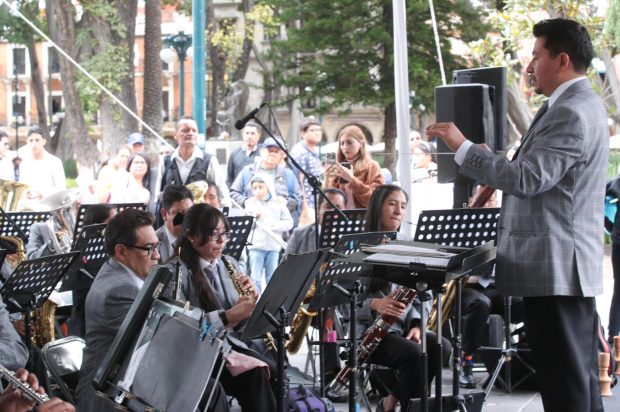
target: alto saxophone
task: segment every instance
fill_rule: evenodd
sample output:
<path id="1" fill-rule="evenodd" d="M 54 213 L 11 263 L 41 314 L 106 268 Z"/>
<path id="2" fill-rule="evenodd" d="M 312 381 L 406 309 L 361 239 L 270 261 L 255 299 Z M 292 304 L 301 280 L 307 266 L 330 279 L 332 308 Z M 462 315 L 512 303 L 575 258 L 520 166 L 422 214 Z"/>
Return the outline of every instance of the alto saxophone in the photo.
<path id="1" fill-rule="evenodd" d="M 253 294 L 249 291 L 243 289 L 239 281 L 239 274 L 229 260 L 223 255 L 221 258 L 227 270 L 233 285 L 239 296 L 246 296 L 250 298 L 252 302 L 256 302 L 255 301 Z M 272 351 L 277 351 L 277 346 L 275 340 L 269 331 L 267 332 L 264 339 L 266 347 Z"/>

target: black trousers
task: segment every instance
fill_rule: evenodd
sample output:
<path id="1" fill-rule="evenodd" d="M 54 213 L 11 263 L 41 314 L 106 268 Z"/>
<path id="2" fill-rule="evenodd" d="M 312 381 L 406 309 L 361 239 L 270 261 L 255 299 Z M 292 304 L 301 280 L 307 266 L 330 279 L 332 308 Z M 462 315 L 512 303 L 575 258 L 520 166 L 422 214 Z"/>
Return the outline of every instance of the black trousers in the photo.
<path id="1" fill-rule="evenodd" d="M 528 297 L 524 298 L 526 332 L 531 349 L 533 365 L 535 369 L 544 406 L 545 412 L 595 412 L 604 411 L 600 392 L 598 374 L 597 316 L 594 298 L 567 296 L 548 296 L 546 297 Z"/>
<path id="2" fill-rule="evenodd" d="M 422 396 L 423 392 L 424 377 L 422 371 L 422 345 L 390 332 L 381 342 L 377 348 L 370 356 L 368 362 L 375 364 L 388 367 L 398 372 L 398 381 L 391 394 L 400 400 L 401 405 L 408 405 L 408 400 L 412 398 L 418 398 Z M 435 366 L 438 360 L 439 353 L 437 345 L 437 335 L 427 332 L 428 364 L 428 377 L 429 386 L 435 376 Z M 451 345 L 443 338 L 443 357 L 449 356 Z"/>
<path id="3" fill-rule="evenodd" d="M 500 294 L 494 286 L 490 286 L 485 288 L 478 284 L 468 284 L 462 291 L 462 352 L 469 354 L 475 354 L 483 341 L 483 335 L 487 328 L 488 317 L 492 314 L 497 314 L 504 317 L 504 296 Z M 512 323 L 519 323 L 523 321 L 523 299 L 516 296 L 511 299 L 511 319 Z"/>
<path id="4" fill-rule="evenodd" d="M 612 242 L 611 253 L 611 260 L 613 269 L 614 281 L 613 292 L 609 314 L 608 337 L 613 338 L 612 337 L 620 334 L 620 243 Z M 610 339 L 611 343 L 613 344 L 612 339 Z"/>

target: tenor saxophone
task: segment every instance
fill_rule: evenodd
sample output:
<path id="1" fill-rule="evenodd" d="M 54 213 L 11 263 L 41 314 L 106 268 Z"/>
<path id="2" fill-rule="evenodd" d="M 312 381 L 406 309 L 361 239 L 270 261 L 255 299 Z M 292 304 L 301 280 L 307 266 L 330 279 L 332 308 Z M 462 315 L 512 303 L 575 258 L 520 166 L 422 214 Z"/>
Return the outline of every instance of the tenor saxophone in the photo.
<path id="1" fill-rule="evenodd" d="M 224 256 L 220 257 L 226 268 L 233 285 L 239 296 L 245 296 L 250 298 L 252 302 L 255 302 L 254 297 L 251 292 L 243 289 L 239 281 L 239 275 L 238 273 L 230 261 Z M 264 339 L 267 348 L 272 351 L 277 351 L 277 346 L 275 340 L 270 332 L 267 332 Z"/>

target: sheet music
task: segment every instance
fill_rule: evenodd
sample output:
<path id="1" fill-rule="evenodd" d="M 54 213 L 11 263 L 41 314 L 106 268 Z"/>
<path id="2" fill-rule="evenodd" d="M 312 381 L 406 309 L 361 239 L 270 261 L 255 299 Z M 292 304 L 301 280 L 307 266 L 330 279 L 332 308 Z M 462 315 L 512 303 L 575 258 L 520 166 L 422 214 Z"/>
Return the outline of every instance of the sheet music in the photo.
<path id="1" fill-rule="evenodd" d="M 450 257 L 455 255 L 454 253 L 450 253 L 439 250 L 432 249 L 403 244 L 386 243 L 382 245 L 363 247 L 362 250 L 368 253 L 378 253 L 403 256 L 424 257 L 446 258 L 446 260 Z"/>
<path id="2" fill-rule="evenodd" d="M 375 254 L 365 257 L 363 262 L 379 263 L 408 265 L 413 264 L 419 264 L 434 268 L 447 269 L 449 262 L 449 257 L 415 256 L 404 255 L 388 253 L 375 253 Z"/>

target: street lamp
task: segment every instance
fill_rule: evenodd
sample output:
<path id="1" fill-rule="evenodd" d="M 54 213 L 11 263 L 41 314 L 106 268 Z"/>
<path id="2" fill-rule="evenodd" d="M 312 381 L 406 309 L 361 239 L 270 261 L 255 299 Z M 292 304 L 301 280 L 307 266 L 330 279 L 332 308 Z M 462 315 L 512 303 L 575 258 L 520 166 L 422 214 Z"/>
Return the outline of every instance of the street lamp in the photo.
<path id="1" fill-rule="evenodd" d="M 165 48 L 160 51 L 160 58 L 169 65 L 174 61 L 174 55 L 171 49 L 175 50 L 180 63 L 180 117 L 184 116 L 184 72 L 184 63 L 188 55 L 192 55 L 188 51 L 192 44 L 192 36 L 185 34 L 182 30 L 179 33 L 165 37 L 163 40 L 163 44 Z"/>

